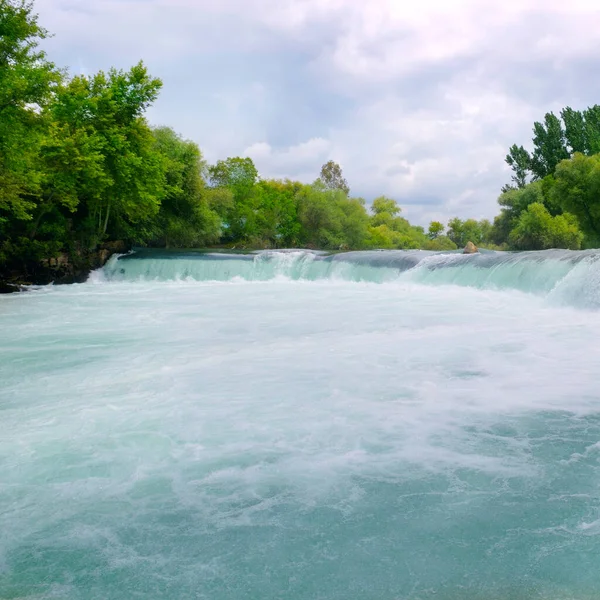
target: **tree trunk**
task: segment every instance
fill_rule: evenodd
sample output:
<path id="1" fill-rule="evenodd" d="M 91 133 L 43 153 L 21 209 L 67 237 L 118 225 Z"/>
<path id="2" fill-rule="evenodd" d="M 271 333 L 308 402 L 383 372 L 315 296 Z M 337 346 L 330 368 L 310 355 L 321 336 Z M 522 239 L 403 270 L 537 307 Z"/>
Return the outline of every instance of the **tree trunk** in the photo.
<path id="1" fill-rule="evenodd" d="M 51 207 L 51 203 L 54 193 L 52 193 L 49 198 L 47 202 L 41 205 L 41 209 L 35 221 L 32 229 L 29 235 L 30 240 L 33 240 L 35 237 L 43 216 L 49 211 Z"/>
<path id="2" fill-rule="evenodd" d="M 102 233 L 104 236 L 106 233 L 107 227 L 110 214 L 110 203 L 107 207 L 107 210 L 103 228 Z"/>

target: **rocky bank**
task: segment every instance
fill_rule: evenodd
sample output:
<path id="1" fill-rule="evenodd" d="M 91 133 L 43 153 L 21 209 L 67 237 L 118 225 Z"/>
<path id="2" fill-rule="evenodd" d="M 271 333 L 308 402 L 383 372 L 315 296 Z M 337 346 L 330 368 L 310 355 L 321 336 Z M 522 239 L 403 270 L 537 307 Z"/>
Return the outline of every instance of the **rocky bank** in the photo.
<path id="1" fill-rule="evenodd" d="M 76 250 L 70 253 L 62 253 L 55 257 L 48 258 L 36 263 L 24 264 L 21 270 L 13 270 L 4 273 L 0 272 L 0 293 L 9 293 L 23 290 L 23 286 L 32 285 L 62 284 L 81 283 L 85 281 L 92 270 L 102 267 L 113 254 L 124 253 L 130 249 L 124 241 L 114 241 L 102 244 L 93 250 Z"/>

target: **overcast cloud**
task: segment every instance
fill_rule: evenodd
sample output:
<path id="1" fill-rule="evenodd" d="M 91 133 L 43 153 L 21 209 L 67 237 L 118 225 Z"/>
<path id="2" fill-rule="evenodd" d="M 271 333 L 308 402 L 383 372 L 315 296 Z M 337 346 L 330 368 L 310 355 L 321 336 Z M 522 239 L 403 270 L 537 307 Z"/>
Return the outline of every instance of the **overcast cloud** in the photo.
<path id="1" fill-rule="evenodd" d="M 528 144 L 533 121 L 568 104 L 576 109 L 600 102 L 600 3 L 596 0 L 510 0 L 502 2 L 483 0 L 52 0 L 36 0 L 42 23 L 56 36 L 45 45 L 52 60 L 76 73 L 90 73 L 113 66 L 127 68 L 142 58 L 152 73 L 165 81 L 162 96 L 148 116 L 153 123 L 171 126 L 199 144 L 209 161 L 236 155 L 252 156 L 262 176 L 314 181 L 323 163 L 331 158 L 341 164 L 354 194 L 370 200 L 383 193 L 399 200 L 407 217 L 419 223 L 456 216 L 491 217 L 497 212 L 496 201 L 499 189 L 511 177 L 502 159 L 513 142 Z"/>

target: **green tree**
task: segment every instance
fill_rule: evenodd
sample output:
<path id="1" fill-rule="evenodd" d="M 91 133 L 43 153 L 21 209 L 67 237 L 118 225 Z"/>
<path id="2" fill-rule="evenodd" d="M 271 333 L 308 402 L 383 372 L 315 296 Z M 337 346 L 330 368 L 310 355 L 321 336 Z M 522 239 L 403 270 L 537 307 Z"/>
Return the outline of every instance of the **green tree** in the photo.
<path id="1" fill-rule="evenodd" d="M 463 221 L 457 217 L 450 219 L 447 226 L 448 230 L 447 235 L 450 240 L 458 246 L 463 246 Z"/>
<path id="2" fill-rule="evenodd" d="M 368 248 L 379 249 L 393 249 L 397 248 L 399 243 L 398 234 L 392 230 L 386 225 L 382 224 L 382 225 L 369 227 L 366 245 Z"/>
<path id="3" fill-rule="evenodd" d="M 338 196 L 336 200 L 339 211 L 342 213 L 341 222 L 344 240 L 341 249 L 360 249 L 364 247 L 369 225 L 369 218 L 365 208 L 365 201 L 361 198 L 347 198 Z"/>
<path id="4" fill-rule="evenodd" d="M 256 212 L 254 190 L 258 177 L 258 173 L 251 158 L 230 157 L 225 160 L 220 160 L 208 169 L 210 182 L 214 188 L 226 188 L 231 191 L 233 198 L 233 204 L 230 210 L 225 216 L 225 237 L 229 240 L 248 240 L 256 236 Z"/>
<path id="5" fill-rule="evenodd" d="M 373 227 L 377 227 L 381 225 L 386 225 L 391 231 L 399 231 L 406 228 L 408 222 L 400 216 L 401 212 L 401 208 L 396 201 L 385 196 L 381 196 L 374 199 L 371 206 L 372 216 L 370 220 Z"/>
<path id="6" fill-rule="evenodd" d="M 150 77 L 143 65 L 139 64 L 127 72 L 112 70 L 107 74 L 101 72 L 91 77 L 75 77 L 56 86 L 50 102 L 44 107 L 45 133 L 40 142 L 37 159 L 39 171 L 36 200 L 26 232 L 28 238 L 42 242 L 55 242 L 64 249 L 76 243 L 83 247 L 93 247 L 106 237 L 121 238 L 142 242 L 149 237 L 151 220 L 156 216 L 164 193 L 165 164 L 162 156 L 157 152 L 152 134 L 143 116 L 144 111 L 155 98 L 160 88 L 160 81 Z"/>
<path id="7" fill-rule="evenodd" d="M 583 233 L 579 230 L 576 217 L 568 213 L 553 217 L 542 203 L 535 202 L 529 205 L 519 218 L 515 227 L 509 237 L 510 246 L 518 250 L 540 250 L 552 248 L 564 248 L 576 250 L 580 248 L 583 237 Z"/>
<path id="8" fill-rule="evenodd" d="M 432 221 L 429 226 L 428 232 L 428 236 L 430 240 L 434 240 L 438 238 L 444 233 L 445 227 L 441 222 L 436 221 Z"/>
<path id="9" fill-rule="evenodd" d="M 591 155 L 600 152 L 600 106 L 594 105 L 581 112 L 568 107 L 561 111 L 561 116 L 564 123 L 565 137 L 571 154 L 580 153 L 587 155 Z"/>
<path id="10" fill-rule="evenodd" d="M 586 156 L 577 152 L 572 159 L 563 161 L 558 166 L 555 173 L 555 182 L 552 188 L 551 193 L 554 200 L 563 210 L 576 216 L 589 244 L 595 245 L 600 242 L 600 155 Z"/>
<path id="11" fill-rule="evenodd" d="M 333 200 L 336 193 L 326 189 L 322 183 L 318 181 L 315 184 L 303 187 L 298 194 L 298 214 L 301 226 L 301 234 L 302 245 L 309 247 L 339 249 L 344 242 L 341 232 L 341 222 L 339 213 Z"/>
<path id="12" fill-rule="evenodd" d="M 600 105 L 594 105 L 582 111 L 577 111 L 568 106 L 560 112 L 560 118 L 552 113 L 546 113 L 543 123 L 535 122 L 533 129 L 533 143 L 534 149 L 532 155 L 521 146 L 512 145 L 505 160 L 513 169 L 512 184 L 502 187 L 504 193 L 514 187 L 521 188 L 525 187 L 530 176 L 534 180 L 540 180 L 552 176 L 557 166 L 561 161 L 569 158 L 576 153 L 581 153 L 589 156 L 600 152 Z"/>
<path id="13" fill-rule="evenodd" d="M 510 149 L 504 161 L 510 166 L 513 171 L 511 179 L 514 185 L 512 186 L 505 186 L 504 191 L 509 189 L 512 187 L 521 188 L 525 187 L 531 168 L 532 159 L 528 151 L 521 146 L 514 144 Z"/>
<path id="14" fill-rule="evenodd" d="M 53 64 L 47 60 L 45 53 L 39 49 L 39 43 L 49 35 L 39 24 L 31 3 L 23 0 L 0 0 L 0 238 L 8 239 L 15 231 L 21 234 L 19 222 L 31 220 L 37 204 L 41 177 L 39 153 L 48 125 L 44 115 L 44 108 L 52 98 L 52 93 L 61 76 Z"/>
<path id="15" fill-rule="evenodd" d="M 301 227 L 298 217 L 298 200 L 297 195 L 302 188 L 302 184 L 288 180 L 283 181 L 277 180 L 260 180 L 256 186 L 255 193 L 255 203 L 257 212 L 256 225 L 256 234 L 254 245 L 279 248 L 284 247 L 292 247 L 297 244 Z"/>
<path id="16" fill-rule="evenodd" d="M 585 128 L 585 139 L 586 143 L 585 150 L 585 154 L 591 155 L 600 153 L 600 105 L 595 105 L 583 111 L 583 117 Z M 578 150 L 573 149 L 573 153 Z"/>
<path id="17" fill-rule="evenodd" d="M 162 127 L 153 130 L 156 146 L 165 161 L 166 171 L 166 185 L 165 192 L 156 221 L 155 243 L 168 247 L 172 246 L 185 247 L 204 246 L 218 241 L 221 231 L 221 222 L 217 213 L 211 209 L 206 193 L 202 172 L 205 166 L 198 146 L 193 142 L 184 140 L 170 128 Z"/>
<path id="18" fill-rule="evenodd" d="M 468 219 L 463 221 L 458 218 L 452 218 L 448 224 L 448 238 L 459 247 L 464 247 L 470 241 L 478 246 L 486 242 L 491 241 L 492 233 L 492 224 L 486 219 L 479 221 L 472 219 Z M 508 193 L 518 191 L 516 190 L 510 190 Z"/>
<path id="19" fill-rule="evenodd" d="M 154 137 L 144 117 L 145 111 L 157 97 L 162 84 L 160 80 L 150 76 L 143 64 L 139 63 L 128 71 L 110 70 L 107 74 L 101 71 L 92 77 L 74 77 L 59 93 L 53 115 L 58 122 L 74 130 L 83 130 L 93 142 L 91 146 L 101 154 L 101 171 L 91 190 L 87 187 L 81 198 L 85 201 L 78 217 L 85 217 L 85 227 L 96 234 L 91 244 L 106 237 L 117 236 L 141 243 L 151 235 L 150 225 L 158 213 L 165 190 L 165 160 L 157 149 Z"/>
<path id="20" fill-rule="evenodd" d="M 437 237 L 429 240 L 424 244 L 423 249 L 433 251 L 447 251 L 456 250 L 457 248 L 456 244 L 452 240 L 446 236 L 441 235 Z"/>
<path id="21" fill-rule="evenodd" d="M 347 196 L 351 192 L 346 179 L 344 179 L 340 165 L 331 160 L 322 166 L 319 180 L 320 179 L 326 189 L 333 190 L 342 190 Z"/>
<path id="22" fill-rule="evenodd" d="M 401 212 L 401 208 L 396 201 L 392 199 L 385 196 L 380 196 L 373 200 L 371 208 L 375 216 L 376 215 L 380 215 L 385 213 L 391 217 L 397 217 Z"/>
<path id="23" fill-rule="evenodd" d="M 551 112 L 545 115 L 544 123 L 534 122 L 534 135 L 533 139 L 534 149 L 531 159 L 531 169 L 537 179 L 542 179 L 547 176 L 553 174 L 556 167 L 560 162 L 570 156 L 569 152 L 566 146 L 565 132 L 559 118 Z"/>
<path id="24" fill-rule="evenodd" d="M 477 245 L 480 245 L 482 241 L 482 234 L 481 227 L 478 221 L 474 219 L 466 219 L 463 223 L 462 229 L 464 245 L 465 245 L 470 241 Z"/>
<path id="25" fill-rule="evenodd" d="M 511 231 L 515 227 L 518 220 L 523 211 L 531 204 L 535 202 L 546 204 L 546 199 L 544 189 L 544 182 L 539 180 L 528 184 L 523 188 L 518 189 L 514 188 L 508 190 L 502 193 L 498 199 L 498 202 L 501 208 L 500 214 L 494 219 L 494 224 L 488 234 L 488 240 L 499 245 L 507 242 Z"/>
<path id="26" fill-rule="evenodd" d="M 415 249 L 420 248 L 429 241 L 422 227 L 412 226 L 407 219 L 400 216 L 401 210 L 396 201 L 382 195 L 374 200 L 371 207 L 372 213 L 366 247 L 383 249 L 387 248 L 406 249 Z"/>
<path id="27" fill-rule="evenodd" d="M 364 200 L 357 198 L 348 198 L 345 192 L 340 189 L 330 190 L 318 179 L 313 185 L 302 187 L 298 194 L 298 217 L 301 225 L 300 236 L 300 243 L 305 246 L 319 248 L 336 250 L 359 249 L 365 246 L 368 234 L 369 218 L 364 206 Z"/>
<path id="28" fill-rule="evenodd" d="M 493 243 L 492 236 L 493 226 L 491 222 L 487 219 L 483 219 L 478 222 L 478 228 L 480 235 L 480 244 L 483 245 Z"/>
<path id="29" fill-rule="evenodd" d="M 588 153 L 589 147 L 586 130 L 586 125 L 584 115 L 580 111 L 576 111 L 569 107 L 567 107 L 561 111 L 561 117 L 564 123 L 566 141 L 572 153 L 578 152 L 583 153 Z"/>

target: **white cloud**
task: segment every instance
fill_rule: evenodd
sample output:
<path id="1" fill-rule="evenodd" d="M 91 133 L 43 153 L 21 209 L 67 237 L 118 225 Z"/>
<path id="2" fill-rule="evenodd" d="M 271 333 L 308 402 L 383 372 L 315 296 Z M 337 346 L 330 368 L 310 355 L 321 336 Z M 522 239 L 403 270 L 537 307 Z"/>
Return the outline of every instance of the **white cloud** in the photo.
<path id="1" fill-rule="evenodd" d="M 261 175 L 280 179 L 291 178 L 307 181 L 311 181 L 317 178 L 321 166 L 330 159 L 331 141 L 321 138 L 314 138 L 300 144 L 282 149 L 274 149 L 266 142 L 255 143 L 244 150 L 243 154 L 253 159 Z"/>
<path id="2" fill-rule="evenodd" d="M 412 3 L 395 0 L 143 0 L 36 0 L 44 24 L 57 35 L 47 44 L 52 57 L 78 71 L 93 71 L 114 64 L 122 68 L 142 58 L 165 83 L 164 93 L 150 115 L 153 120 L 172 126 L 199 143 L 209 160 L 241 154 L 251 156 L 264 176 L 315 180 L 322 163 L 329 159 L 340 161 L 354 193 L 370 198 L 385 192 L 404 202 L 407 215 L 421 221 L 457 216 L 491 217 L 497 210 L 495 201 L 499 188 L 510 177 L 502 160 L 510 143 L 528 143 L 533 121 L 567 104 L 579 108 L 600 101 L 600 82 L 595 83 L 600 60 L 600 6 L 596 0 L 421 0 Z"/>

